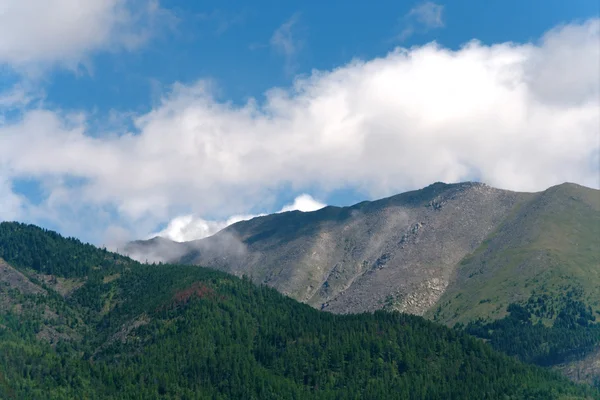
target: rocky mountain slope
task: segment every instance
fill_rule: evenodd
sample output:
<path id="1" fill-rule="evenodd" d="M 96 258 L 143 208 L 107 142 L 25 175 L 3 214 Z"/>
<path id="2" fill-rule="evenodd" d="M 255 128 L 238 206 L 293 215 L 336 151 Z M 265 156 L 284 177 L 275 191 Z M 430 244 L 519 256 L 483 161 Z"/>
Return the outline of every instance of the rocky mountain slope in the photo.
<path id="1" fill-rule="evenodd" d="M 338 313 L 369 311 L 385 308 L 421 315 L 433 306 L 445 291 L 458 263 L 477 248 L 517 207 L 531 199 L 533 195 L 500 190 L 478 183 L 464 183 L 451 185 L 437 183 L 423 189 L 372 202 L 363 202 L 351 207 L 328 207 L 311 213 L 293 212 L 271 215 L 237 223 L 206 239 L 185 243 L 176 243 L 157 238 L 153 242 L 136 242 L 129 245 L 127 251 L 164 256 L 167 260 L 208 266 L 238 275 L 249 275 L 254 282 L 265 283 L 294 298 L 319 308 Z"/>
<path id="2" fill-rule="evenodd" d="M 290 212 L 265 216 L 237 223 L 211 237 L 193 242 L 177 243 L 161 238 L 130 243 L 125 251 L 142 254 L 152 259 L 210 266 L 239 276 L 246 275 L 256 282 L 270 285 L 285 294 L 316 307 L 339 313 L 392 309 L 430 317 L 448 324 L 480 317 L 502 318 L 509 303 L 526 300 L 536 288 L 559 292 L 569 285 L 581 286 L 593 308 L 598 311 L 600 303 L 600 191 L 571 184 L 562 184 L 539 193 L 520 193 L 496 189 L 480 183 L 445 184 L 437 183 L 423 189 L 372 202 L 363 202 L 350 207 L 329 207 L 310 213 Z"/>

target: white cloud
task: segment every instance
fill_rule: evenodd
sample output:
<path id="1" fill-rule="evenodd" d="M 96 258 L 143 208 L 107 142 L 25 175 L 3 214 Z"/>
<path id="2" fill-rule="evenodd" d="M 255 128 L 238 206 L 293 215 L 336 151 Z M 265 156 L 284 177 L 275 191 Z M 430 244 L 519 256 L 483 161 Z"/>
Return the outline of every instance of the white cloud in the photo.
<path id="1" fill-rule="evenodd" d="M 179 216 L 170 221 L 167 227 L 160 232 L 150 235 L 149 238 L 159 236 L 179 242 L 191 241 L 204 238 L 214 234 L 228 226 L 241 221 L 249 220 L 253 218 L 266 215 L 267 214 L 257 214 L 253 215 L 235 215 L 223 221 L 212 221 L 190 215 Z M 285 205 L 278 213 L 298 210 L 299 211 L 306 212 L 315 211 L 326 206 L 326 205 L 316 200 L 311 196 L 307 194 L 303 194 L 295 198 L 292 204 Z"/>
<path id="2" fill-rule="evenodd" d="M 575 25 L 560 26 L 547 33 L 541 40 L 541 47 L 536 49 L 532 54 L 525 70 L 527 82 L 531 87 L 532 93 L 541 101 L 566 106 L 570 104 L 582 104 L 594 98 L 598 99 L 600 88 L 598 84 L 594 85 L 589 83 L 598 82 L 600 75 L 600 25 L 597 20 L 591 20 L 584 24 L 583 27 Z M 574 66 L 576 60 L 586 60 L 583 64 Z"/>
<path id="3" fill-rule="evenodd" d="M 123 226 L 140 236 L 153 230 L 137 231 L 138 226 L 156 226 L 179 215 L 209 216 L 216 221 L 257 209 L 272 209 L 278 189 L 288 187 L 295 192 L 318 192 L 323 199 L 333 190 L 350 187 L 374 198 L 424 186 L 436 181 L 454 182 L 476 178 L 494 186 L 516 190 L 538 190 L 566 181 L 597 187 L 600 119 L 600 71 L 599 19 L 562 27 L 548 33 L 539 43 L 484 45 L 475 41 L 454 52 L 434 44 L 408 49 L 396 49 L 384 57 L 367 61 L 356 61 L 331 71 L 314 72 L 310 77 L 296 80 L 292 88 L 270 90 L 263 105 L 253 100 L 242 106 L 216 101 L 205 81 L 188 86 L 177 84 L 154 110 L 135 119 L 140 133 L 115 132 L 105 137 L 87 136 L 85 117 L 40 109 L 25 112 L 19 120 L 0 126 L 0 175 L 9 180 L 23 176 L 43 180 L 50 195 L 42 205 L 59 213 L 67 203 L 69 210 L 99 210 L 113 216 L 109 223 Z M 77 185 L 56 177 L 79 177 Z"/>
<path id="4" fill-rule="evenodd" d="M 407 39 L 407 38 L 415 33 L 425 33 L 433 29 L 444 27 L 443 14 L 444 6 L 430 1 L 425 1 L 418 4 L 414 7 L 402 18 L 401 23 L 403 30 L 397 38 L 402 41 Z"/>
<path id="5" fill-rule="evenodd" d="M 0 173 L 0 221 L 7 220 L 14 221 L 12 220 L 17 220 L 22 217 L 22 207 L 23 199 L 12 192 L 11 186 L 9 182 L 4 179 Z"/>
<path id="6" fill-rule="evenodd" d="M 326 205 L 316 200 L 311 196 L 307 194 L 303 194 L 297 197 L 296 197 L 293 203 L 285 206 L 278 212 L 284 212 L 293 211 L 310 212 L 318 210 L 325 207 Z"/>
<path id="7" fill-rule="evenodd" d="M 136 48 L 147 40 L 156 24 L 172 23 L 172 16 L 166 11 L 160 8 L 155 0 L 3 0 L 0 4 L 0 64 L 8 64 L 22 71 L 33 72 L 45 65 L 60 64 L 73 68 L 83 61 L 92 51 Z"/>
<path id="8" fill-rule="evenodd" d="M 178 242 L 182 242 L 205 238 L 212 235 L 217 232 L 234 223 L 244 220 L 252 219 L 256 215 L 250 215 L 243 217 L 239 217 L 235 216 L 225 221 L 214 221 L 208 220 L 192 215 L 185 215 L 176 217 L 170 221 L 167 227 L 159 232 L 149 235 L 149 238 L 157 236 L 163 237 Z"/>

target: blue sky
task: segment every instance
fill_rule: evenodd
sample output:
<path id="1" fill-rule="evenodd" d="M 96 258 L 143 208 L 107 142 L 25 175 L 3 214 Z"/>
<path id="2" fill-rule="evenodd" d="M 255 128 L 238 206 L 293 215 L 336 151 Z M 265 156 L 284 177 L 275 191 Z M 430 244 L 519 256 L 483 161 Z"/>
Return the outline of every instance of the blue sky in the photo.
<path id="1" fill-rule="evenodd" d="M 108 0 L 73 1 L 9 0 L 0 15 L 0 218 L 32 222 L 103 245 L 159 233 L 181 240 L 205 236 L 226 225 L 228 220 L 287 209 L 304 193 L 294 208 L 311 210 L 325 204 L 345 205 L 421 187 L 436 181 L 482 180 L 494 186 L 517 190 L 538 190 L 566 180 L 598 187 L 598 67 L 598 2 L 581 0 L 399 2 L 395 1 L 257 2 Z"/>
<path id="2" fill-rule="evenodd" d="M 466 0 L 441 2 L 443 26 L 429 28 L 414 18 L 404 18 L 419 2 L 377 1 L 377 7 L 366 1 L 253 2 L 251 7 L 236 2 L 180 1 L 164 2 L 163 7 L 170 11 L 174 20 L 171 27 L 164 27 L 151 42 L 134 52 L 100 52 L 92 55 L 91 70 L 74 74 L 71 70 L 54 69 L 46 78 L 44 85 L 48 102 L 62 108 L 93 110 L 103 115 L 113 109 L 142 112 L 150 110 L 164 88 L 176 81 L 190 83 L 200 78 L 211 78 L 217 83 L 223 100 L 241 102 L 250 97 L 260 98 L 265 91 L 276 86 L 289 86 L 296 74 L 309 74 L 313 69 L 329 70 L 345 64 L 354 58 L 371 59 L 385 54 L 397 45 L 408 46 L 423 44 L 434 40 L 446 47 L 455 48 L 474 38 L 488 44 L 510 41 L 519 42 L 535 41 L 547 30 L 559 24 L 585 19 L 598 14 L 598 4 L 588 0 L 563 1 L 559 0 L 501 1 L 477 2 Z M 269 43 L 276 29 L 291 20 L 295 21 L 290 31 L 291 40 L 297 43 L 297 49 L 291 57 L 291 70 L 286 69 L 286 56 Z M 399 38 L 403 31 L 413 25 L 416 31 L 404 40 Z"/>

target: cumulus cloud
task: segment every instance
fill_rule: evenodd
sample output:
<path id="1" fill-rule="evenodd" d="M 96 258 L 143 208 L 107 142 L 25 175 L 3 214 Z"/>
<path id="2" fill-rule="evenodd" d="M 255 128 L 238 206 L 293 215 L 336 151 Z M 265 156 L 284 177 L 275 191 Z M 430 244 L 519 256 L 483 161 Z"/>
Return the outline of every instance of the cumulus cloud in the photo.
<path id="1" fill-rule="evenodd" d="M 425 33 L 432 29 L 440 28 L 444 26 L 443 16 L 444 6 L 430 1 L 426 1 L 416 5 L 401 19 L 402 31 L 398 37 L 399 40 L 403 41 L 415 33 Z"/>
<path id="2" fill-rule="evenodd" d="M 434 43 L 409 49 L 397 48 L 384 57 L 371 60 L 357 60 L 331 71 L 315 71 L 311 76 L 297 79 L 291 88 L 275 88 L 267 92 L 264 102 L 252 100 L 241 106 L 218 101 L 204 80 L 191 85 L 177 84 L 154 110 L 135 119 L 138 133 L 118 132 L 102 137 L 87 135 L 85 117 L 40 108 L 26 112 L 17 120 L 0 126 L 0 175 L 9 180 L 24 176 L 48 183 L 45 207 L 57 209 L 69 203 L 69 209 L 101 210 L 123 226 L 155 226 L 181 215 L 196 215 L 218 221 L 256 209 L 272 209 L 277 191 L 284 187 L 297 193 L 310 191 L 324 198 L 334 190 L 350 187 L 370 197 L 379 197 L 441 181 L 452 182 L 476 179 L 501 188 L 533 191 L 566 181 L 597 187 L 600 121 L 600 48 L 599 19 L 556 28 L 535 43 L 504 43 L 488 46 L 474 40 L 457 50 L 446 49 Z"/>
<path id="3" fill-rule="evenodd" d="M 155 26 L 172 20 L 172 16 L 154 0 L 3 0 L 0 6 L 0 64 L 7 64 L 19 69 L 30 71 L 45 65 L 57 63 L 73 67 L 83 61 L 93 50 L 134 49 L 147 40 Z"/>
<path id="4" fill-rule="evenodd" d="M 23 199 L 12 192 L 11 186 L 9 182 L 0 174 L 0 221 L 5 220 L 18 220 L 22 215 L 22 207 Z"/>
<path id="5" fill-rule="evenodd" d="M 234 216 L 224 221 L 214 221 L 208 220 L 192 215 L 185 215 L 176 217 L 170 221 L 166 228 L 156 233 L 149 235 L 149 238 L 158 236 L 178 242 L 184 242 L 204 238 L 212 235 L 232 224 L 244 220 L 248 220 L 261 215 Z"/>
<path id="6" fill-rule="evenodd" d="M 284 212 L 293 211 L 310 212 L 318 210 L 325 207 L 326 205 L 316 200 L 311 196 L 307 194 L 303 194 L 297 197 L 296 197 L 293 203 L 285 206 L 278 212 Z"/>
<path id="7" fill-rule="evenodd" d="M 241 221 L 249 220 L 253 218 L 266 215 L 267 214 L 257 214 L 253 215 L 234 215 L 223 221 L 212 221 L 190 215 L 179 216 L 170 221 L 166 228 L 157 233 L 150 235 L 150 237 L 160 236 L 178 242 L 185 242 L 204 238 L 214 234 L 228 226 Z M 308 212 L 315 211 L 326 206 L 326 205 L 316 200 L 311 196 L 307 194 L 303 194 L 295 198 L 292 204 L 285 205 L 278 213 L 298 210 L 296 211 Z"/>
<path id="8" fill-rule="evenodd" d="M 582 104 L 599 95 L 600 57 L 600 25 L 597 19 L 586 23 L 583 28 L 586 35 L 582 38 L 582 27 L 577 25 L 560 26 L 549 31 L 541 40 L 541 46 L 533 51 L 524 72 L 533 95 L 537 97 L 539 101 L 565 106 Z M 583 64 L 575 66 L 573 60 L 587 60 Z M 573 44 L 582 39 L 581 43 Z"/>

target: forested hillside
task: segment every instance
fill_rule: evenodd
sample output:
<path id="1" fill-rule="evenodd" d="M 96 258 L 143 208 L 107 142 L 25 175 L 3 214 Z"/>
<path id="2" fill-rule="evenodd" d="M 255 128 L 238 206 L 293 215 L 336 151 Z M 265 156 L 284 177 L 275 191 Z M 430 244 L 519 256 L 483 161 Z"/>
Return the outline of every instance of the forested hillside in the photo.
<path id="1" fill-rule="evenodd" d="M 256 399 L 389 399 L 549 399 L 600 398 L 598 392 L 588 386 L 578 386 L 549 371 L 526 365 L 495 351 L 488 345 L 463 333 L 414 316 L 384 312 L 355 315 L 337 315 L 321 312 L 282 295 L 272 289 L 202 267 L 174 265 L 145 265 L 36 227 L 13 223 L 0 223 L 0 273 L 0 398 L 31 399 L 111 398 L 115 399 L 194 398 L 219 399 L 235 398 Z"/>
<path id="2" fill-rule="evenodd" d="M 600 389 L 600 379 L 597 368 L 585 366 L 588 357 L 593 357 L 600 346 L 600 326 L 591 308 L 578 299 L 578 291 L 569 289 L 558 305 L 555 298 L 546 295 L 532 296 L 525 304 L 511 303 L 508 307 L 508 316 L 492 321 L 481 319 L 469 322 L 465 327 L 460 322 L 455 328 L 463 328 L 467 333 L 485 340 L 494 348 L 509 355 L 517 357 L 523 361 L 543 366 L 560 366 L 570 363 L 578 366 L 572 371 L 562 371 L 576 380 L 589 382 Z M 554 322 L 547 322 L 551 317 Z"/>

